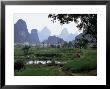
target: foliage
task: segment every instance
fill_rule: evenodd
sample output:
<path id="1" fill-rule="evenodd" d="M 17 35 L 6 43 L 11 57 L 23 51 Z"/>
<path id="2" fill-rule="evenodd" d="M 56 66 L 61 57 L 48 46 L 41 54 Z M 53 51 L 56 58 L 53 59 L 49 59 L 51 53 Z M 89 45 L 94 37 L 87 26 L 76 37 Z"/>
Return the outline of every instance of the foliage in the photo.
<path id="1" fill-rule="evenodd" d="M 14 65 L 14 70 L 16 71 L 17 70 L 18 71 L 25 68 L 25 65 L 23 60 L 15 60 Z"/>
<path id="2" fill-rule="evenodd" d="M 70 41 L 69 40 L 68 47 L 69 48 L 73 48 L 73 43 Z"/>
<path id="3" fill-rule="evenodd" d="M 65 41 L 63 45 L 63 48 L 73 48 L 73 44 L 72 41 L 67 42 Z"/>
<path id="4" fill-rule="evenodd" d="M 57 47 L 54 45 L 50 45 L 50 47 L 55 48 Z"/>
<path id="5" fill-rule="evenodd" d="M 30 46 L 25 45 L 22 49 L 25 55 L 27 55 L 30 48 Z"/>
<path id="6" fill-rule="evenodd" d="M 60 23 L 61 24 L 69 24 L 69 23 L 74 21 L 77 25 L 77 28 L 79 28 L 79 30 L 83 30 L 83 32 L 87 33 L 85 34 L 89 34 L 92 35 L 96 40 L 97 38 L 97 14 L 50 14 L 49 13 L 48 18 L 52 18 L 53 23 L 56 22 L 57 19 Z M 81 21 L 82 22 L 79 22 L 79 18 Z"/>
<path id="7" fill-rule="evenodd" d="M 79 39 L 77 39 L 74 45 L 76 48 L 86 48 L 88 43 L 88 40 L 83 38 Z"/>
<path id="8" fill-rule="evenodd" d="M 59 72 L 56 67 L 52 66 L 47 67 L 49 66 L 41 66 L 31 65 L 27 65 L 25 70 L 24 71 L 16 72 L 15 75 L 18 76 L 54 76 L 59 74 Z"/>
<path id="9" fill-rule="evenodd" d="M 55 61 L 56 60 L 52 59 L 51 63 L 54 67 L 55 63 Z"/>

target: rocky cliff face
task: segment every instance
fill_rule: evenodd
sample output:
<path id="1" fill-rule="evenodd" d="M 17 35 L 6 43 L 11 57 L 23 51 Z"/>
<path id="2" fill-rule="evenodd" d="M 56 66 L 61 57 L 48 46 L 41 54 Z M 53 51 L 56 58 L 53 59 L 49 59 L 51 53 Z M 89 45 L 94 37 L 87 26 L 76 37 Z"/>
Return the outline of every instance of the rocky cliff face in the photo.
<path id="1" fill-rule="evenodd" d="M 30 34 L 28 31 L 27 26 L 25 21 L 21 19 L 19 19 L 14 25 L 14 43 L 27 44 L 27 43 L 30 44 L 35 44 L 39 43 L 39 39 L 37 30 L 36 29 L 32 29 Z"/>
<path id="2" fill-rule="evenodd" d="M 30 42 L 30 35 L 28 31 L 27 26 L 25 21 L 21 19 L 19 19 L 14 25 L 14 43 L 21 43 Z"/>
<path id="3" fill-rule="evenodd" d="M 31 36 L 30 41 L 31 44 L 36 44 L 40 43 L 38 35 L 38 31 L 36 29 L 32 29 L 31 31 L 30 38 Z"/>

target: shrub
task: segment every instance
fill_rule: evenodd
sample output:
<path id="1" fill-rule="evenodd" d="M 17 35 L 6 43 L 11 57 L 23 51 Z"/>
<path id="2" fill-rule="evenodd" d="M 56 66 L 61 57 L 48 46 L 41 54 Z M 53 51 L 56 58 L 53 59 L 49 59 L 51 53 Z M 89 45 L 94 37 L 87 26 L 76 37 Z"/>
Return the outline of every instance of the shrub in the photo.
<path id="1" fill-rule="evenodd" d="M 27 55 L 29 51 L 30 47 L 31 46 L 25 45 L 22 49 L 24 53 L 24 55 Z"/>
<path id="2" fill-rule="evenodd" d="M 52 59 L 51 64 L 54 66 L 56 64 L 54 59 Z"/>
<path id="3" fill-rule="evenodd" d="M 14 63 L 14 70 L 20 71 L 20 70 L 25 68 L 25 65 L 23 60 L 16 60 Z"/>

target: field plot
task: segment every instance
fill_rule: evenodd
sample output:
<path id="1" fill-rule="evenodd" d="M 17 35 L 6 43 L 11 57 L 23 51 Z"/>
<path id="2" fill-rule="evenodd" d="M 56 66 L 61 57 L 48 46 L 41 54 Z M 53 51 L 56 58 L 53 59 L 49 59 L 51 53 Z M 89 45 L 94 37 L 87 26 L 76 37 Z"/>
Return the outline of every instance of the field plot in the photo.
<path id="1" fill-rule="evenodd" d="M 86 49 L 62 48 L 39 48 L 31 47 L 29 50 L 27 55 L 24 55 L 24 50 L 23 52 L 22 47 L 16 47 L 15 50 L 15 64 L 17 60 L 23 62 L 24 68 L 23 68 L 20 70 L 15 70 L 15 75 L 20 76 L 79 76 L 83 75 L 88 76 L 96 76 L 97 74 L 97 53 L 96 49 Z"/>

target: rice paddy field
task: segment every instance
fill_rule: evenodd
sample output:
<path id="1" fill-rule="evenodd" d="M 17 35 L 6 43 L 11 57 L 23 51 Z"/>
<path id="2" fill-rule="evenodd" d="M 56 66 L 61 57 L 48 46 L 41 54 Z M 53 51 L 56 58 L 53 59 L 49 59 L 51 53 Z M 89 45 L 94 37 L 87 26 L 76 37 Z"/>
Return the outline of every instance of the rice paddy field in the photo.
<path id="1" fill-rule="evenodd" d="M 17 76 L 96 76 L 97 74 L 97 50 L 95 49 L 90 48 L 86 49 L 70 48 L 40 48 L 32 47 L 28 50 L 28 54 L 24 54 L 24 50 L 23 52 L 22 47 L 15 47 L 14 52 L 14 62 L 18 61 L 22 61 L 25 67 L 19 70 L 14 69 L 14 75 Z"/>

